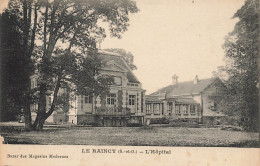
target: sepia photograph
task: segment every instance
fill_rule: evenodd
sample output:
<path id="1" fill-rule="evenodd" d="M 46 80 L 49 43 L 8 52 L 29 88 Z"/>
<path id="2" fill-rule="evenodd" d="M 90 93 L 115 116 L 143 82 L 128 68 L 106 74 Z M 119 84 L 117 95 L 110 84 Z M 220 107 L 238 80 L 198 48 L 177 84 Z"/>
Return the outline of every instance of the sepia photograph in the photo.
<path id="1" fill-rule="evenodd" d="M 247 148 L 252 149 L 259 148 L 259 45 L 259 0 L 253 0 L 1 0 L 0 5 L 1 99 L 0 148 L 11 144 L 16 146 L 25 145 L 84 145 L 101 147 L 96 149 L 82 148 L 80 153 L 137 153 L 167 155 L 171 154 L 175 147 L 224 147 L 232 149 Z M 36 158 L 66 158 L 58 155 L 40 155 Z M 6 158 L 23 158 L 23 155 L 7 154 Z M 129 150 L 102 148 L 103 146 L 111 147 L 134 148 Z M 166 148 L 161 150 L 150 150 L 151 147 Z M 137 147 L 149 148 L 145 150 L 135 151 Z M 33 154 L 30 158 L 35 158 Z"/>

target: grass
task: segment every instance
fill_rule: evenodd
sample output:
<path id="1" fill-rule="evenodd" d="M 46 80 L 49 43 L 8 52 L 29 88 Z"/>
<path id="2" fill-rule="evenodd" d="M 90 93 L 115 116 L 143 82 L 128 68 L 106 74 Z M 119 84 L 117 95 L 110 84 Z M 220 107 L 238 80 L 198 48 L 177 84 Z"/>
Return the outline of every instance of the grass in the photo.
<path id="1" fill-rule="evenodd" d="M 186 146 L 209 147 L 259 147 L 259 137 L 258 133 L 254 133 L 238 131 L 234 131 L 220 130 L 220 128 L 193 128 L 171 127 L 154 126 L 132 127 L 57 127 L 53 126 L 44 128 L 43 132 L 35 132 L 37 131 L 27 132 L 23 131 L 22 127 L 15 126 L 1 126 L 1 135 L 4 137 L 5 143 L 12 144 L 32 144 L 55 145 L 108 145 L 131 146 Z"/>

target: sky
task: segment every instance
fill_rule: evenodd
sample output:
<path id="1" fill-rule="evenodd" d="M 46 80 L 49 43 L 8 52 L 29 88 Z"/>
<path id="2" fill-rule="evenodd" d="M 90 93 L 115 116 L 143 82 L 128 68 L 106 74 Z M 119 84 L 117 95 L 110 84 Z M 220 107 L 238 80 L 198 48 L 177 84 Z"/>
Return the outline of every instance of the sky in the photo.
<path id="1" fill-rule="evenodd" d="M 222 47 L 226 35 L 233 30 L 235 23 L 239 20 L 231 18 L 234 14 L 243 4 L 245 0 L 137 0 L 137 5 L 140 10 L 139 13 L 130 15 L 130 26 L 127 32 L 124 33 L 121 39 L 107 37 L 101 44 L 101 49 L 110 48 L 122 48 L 134 54 L 134 64 L 138 67 L 134 72 L 146 91 L 147 95 L 163 87 L 171 84 L 174 73 L 179 77 L 178 82 L 194 80 L 196 74 L 200 79 L 213 77 L 212 72 L 217 70 L 217 67 L 225 64 L 224 59 L 224 51 Z"/>
<path id="2" fill-rule="evenodd" d="M 146 95 L 172 83 L 172 75 L 176 74 L 179 78 L 178 82 L 193 80 L 196 74 L 200 79 L 212 77 L 212 72 L 217 70 L 217 67 L 225 64 L 224 59 L 224 51 L 222 47 L 226 35 L 233 30 L 235 23 L 239 20 L 231 18 L 234 14 L 243 4 L 245 0 L 137 0 L 137 5 L 140 10 L 138 13 L 130 15 L 130 26 L 127 31 L 123 34 L 121 39 L 107 37 L 101 44 L 101 49 L 110 48 L 122 48 L 130 52 L 134 55 L 134 64 L 138 67 L 134 72 L 146 91 Z M 0 0 L 0 13 L 7 5 L 7 0 Z"/>

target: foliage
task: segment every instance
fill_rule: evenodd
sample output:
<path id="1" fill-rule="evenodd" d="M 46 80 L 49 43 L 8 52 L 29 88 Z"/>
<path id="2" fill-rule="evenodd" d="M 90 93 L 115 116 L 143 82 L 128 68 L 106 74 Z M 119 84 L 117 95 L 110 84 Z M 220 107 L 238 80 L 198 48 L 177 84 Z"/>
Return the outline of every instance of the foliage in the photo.
<path id="1" fill-rule="evenodd" d="M 124 58 L 128 65 L 129 65 L 130 69 L 135 70 L 138 68 L 134 65 L 133 60 L 134 62 L 134 57 L 132 53 L 130 52 L 128 52 L 123 49 L 109 48 L 111 49 L 103 49 L 106 51 L 112 52 L 116 53 L 120 55 Z"/>
<path id="2" fill-rule="evenodd" d="M 259 90 L 257 86 L 259 82 L 259 71 L 257 66 L 257 62 L 259 54 L 259 2 L 255 0 L 247 0 L 243 6 L 235 13 L 234 18 L 239 18 L 239 20 L 235 26 L 234 30 L 227 37 L 224 46 L 225 51 L 227 60 L 227 65 L 220 68 L 220 73 L 225 73 L 228 75 L 228 79 L 225 82 L 226 88 L 221 91 L 220 94 L 221 98 L 219 98 L 221 108 L 224 112 L 230 116 L 237 116 L 241 118 L 239 124 L 246 130 L 258 130 L 259 124 L 259 95 Z"/>
<path id="3" fill-rule="evenodd" d="M 90 94 L 98 95 L 108 92 L 108 88 L 107 84 L 111 79 L 104 76 L 99 76 L 99 72 L 102 64 L 97 57 L 96 43 L 106 37 L 106 33 L 100 21 L 109 23 L 110 36 L 121 38 L 121 34 L 126 31 L 129 24 L 128 14 L 139 12 L 134 1 L 130 0 L 112 0 L 108 1 L 102 0 L 27 0 L 20 1 L 16 0 L 11 0 L 9 4 L 8 10 L 14 12 L 19 21 L 19 25 L 16 26 L 22 37 L 23 54 L 26 60 L 27 71 L 25 77 L 26 79 L 25 90 L 30 91 L 30 79 L 32 68 L 30 68 L 33 61 L 37 77 L 37 91 L 36 95 L 31 95 L 38 104 L 37 116 L 35 122 L 31 125 L 30 103 L 29 96 L 26 97 L 25 118 L 26 127 L 30 130 L 32 129 L 41 130 L 44 122 L 53 112 L 56 107 L 62 103 L 65 99 L 59 98 L 58 94 L 60 89 L 64 86 L 72 92 L 85 95 Z M 53 100 L 50 109 L 46 110 L 46 94 L 53 94 Z"/>
<path id="4" fill-rule="evenodd" d="M 167 118 L 163 117 L 164 118 L 157 118 L 151 119 L 151 122 L 149 123 L 154 124 L 169 124 L 169 120 Z"/>
<path id="5" fill-rule="evenodd" d="M 91 53 L 89 53 L 87 57 L 82 59 L 81 68 L 80 70 L 75 70 L 73 74 L 71 75 L 71 79 L 68 80 L 75 85 L 75 90 L 78 95 L 86 95 L 93 94 L 96 96 L 98 96 L 102 94 L 106 94 L 108 93 L 109 85 L 113 83 L 113 78 L 103 75 L 99 75 L 101 69 L 104 64 L 101 61 L 96 55 L 97 54 L 95 51 L 91 51 Z"/>
<path id="6" fill-rule="evenodd" d="M 22 108 L 24 99 L 24 75 L 26 71 L 24 67 L 25 63 L 25 57 L 21 53 L 23 50 L 21 43 L 22 43 L 22 37 L 17 26 L 20 26 L 19 19 L 17 16 L 17 13 L 6 10 L 0 15 L 1 31 L 1 44 L 0 48 L 1 52 L 1 100 L 1 121 L 16 120 L 17 115 L 21 113 Z"/>

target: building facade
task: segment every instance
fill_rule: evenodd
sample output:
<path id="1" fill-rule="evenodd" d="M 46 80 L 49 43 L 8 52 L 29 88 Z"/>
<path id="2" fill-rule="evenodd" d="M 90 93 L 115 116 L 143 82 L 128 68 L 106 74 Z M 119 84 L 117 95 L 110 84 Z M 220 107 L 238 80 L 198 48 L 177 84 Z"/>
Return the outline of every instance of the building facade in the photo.
<path id="1" fill-rule="evenodd" d="M 62 110 L 55 110 L 54 113 L 45 121 L 54 123 L 61 122 L 67 122 L 75 124 L 89 125 L 104 126 L 117 126 L 140 125 L 144 124 L 145 120 L 145 90 L 142 89 L 142 85 L 136 77 L 122 56 L 114 53 L 99 51 L 97 56 L 102 60 L 104 66 L 100 72 L 101 76 L 102 75 L 110 76 L 114 78 L 114 84 L 110 86 L 110 93 L 106 96 L 96 96 L 92 95 L 86 96 L 69 94 L 71 95 L 70 104 L 71 106 L 68 111 L 64 111 L 68 113 L 66 113 Z M 52 100 L 52 95 L 48 95 L 50 96 L 46 96 L 46 101 L 47 107 Z M 32 110 L 37 110 L 37 104 L 32 105 Z M 31 79 L 33 85 L 36 81 L 33 76 Z M 61 89 L 61 93 L 63 93 L 64 89 Z M 34 116 L 33 111 L 32 112 L 32 116 Z"/>
<path id="2" fill-rule="evenodd" d="M 184 121 L 195 121 L 201 123 L 207 123 L 210 121 L 219 119 L 225 115 L 217 110 L 217 104 L 214 100 L 214 96 L 219 88 L 223 88 L 224 86 L 221 80 L 216 77 L 207 79 L 203 79 L 199 80 L 197 75 L 193 81 L 182 82 L 178 82 L 178 78 L 175 74 L 172 78 L 172 85 L 162 88 L 146 97 L 146 118 L 149 124 L 149 119 L 164 118 L 176 120 L 177 119 Z"/>
<path id="3" fill-rule="evenodd" d="M 114 77 L 114 84 L 110 86 L 110 93 L 106 96 L 75 96 L 75 99 L 71 101 L 71 105 L 74 105 L 74 107 L 70 109 L 68 116 L 69 116 L 69 122 L 79 124 L 88 124 L 99 123 L 94 125 L 103 126 L 119 126 L 136 125 L 140 125 L 144 124 L 145 119 L 145 90 L 142 89 L 142 85 L 136 77 L 124 59 L 119 55 L 113 53 L 105 52 L 99 52 L 98 57 L 106 64 L 100 73 L 102 75 L 108 75 Z"/>

